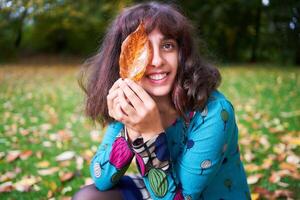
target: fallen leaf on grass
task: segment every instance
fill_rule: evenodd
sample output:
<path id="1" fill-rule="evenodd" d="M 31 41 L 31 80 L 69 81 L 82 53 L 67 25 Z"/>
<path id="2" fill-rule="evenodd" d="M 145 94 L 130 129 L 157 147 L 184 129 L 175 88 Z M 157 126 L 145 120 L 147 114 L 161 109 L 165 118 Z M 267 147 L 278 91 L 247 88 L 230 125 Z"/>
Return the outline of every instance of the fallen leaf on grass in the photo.
<path id="1" fill-rule="evenodd" d="M 0 160 L 5 157 L 5 153 L 4 152 L 0 152 Z"/>
<path id="2" fill-rule="evenodd" d="M 59 130 L 57 134 L 58 138 L 57 139 L 61 141 L 69 141 L 73 138 L 72 137 L 71 133 L 65 130 L 61 130 L 60 132 Z"/>
<path id="3" fill-rule="evenodd" d="M 276 171 L 272 171 L 271 175 L 268 180 L 270 181 L 268 182 L 274 183 L 278 183 L 279 182 L 281 178 L 280 173 L 279 175 Z"/>
<path id="4" fill-rule="evenodd" d="M 12 171 L 8 171 L 5 173 L 1 175 L 0 176 L 0 182 L 5 182 L 11 180 L 16 177 L 16 175 L 20 173 L 21 171 L 21 169 L 17 167 L 18 168 L 16 168 Z"/>
<path id="5" fill-rule="evenodd" d="M 268 199 L 270 199 L 271 195 L 272 197 L 272 192 L 266 189 L 267 188 L 259 187 L 255 187 L 253 191 L 255 193 L 257 193 L 264 197 Z"/>
<path id="6" fill-rule="evenodd" d="M 66 151 L 60 154 L 61 155 L 56 156 L 56 161 L 64 161 L 73 159 L 75 155 L 75 152 L 73 151 Z"/>
<path id="7" fill-rule="evenodd" d="M 254 200 L 259 200 L 260 195 L 258 194 L 260 193 L 251 193 L 251 199 Z"/>
<path id="8" fill-rule="evenodd" d="M 267 157 L 267 158 L 263 160 L 263 164 L 261 166 L 262 169 L 270 169 L 270 168 L 273 164 L 274 159 L 275 161 L 275 155 L 272 154 Z"/>
<path id="9" fill-rule="evenodd" d="M 38 170 L 38 174 L 42 176 L 52 175 L 53 174 L 57 172 L 58 170 L 59 172 L 59 168 L 57 167 L 54 167 L 50 168 Z"/>
<path id="10" fill-rule="evenodd" d="M 30 150 L 24 150 L 26 151 L 22 151 L 20 155 L 20 159 L 22 160 L 26 160 L 27 159 L 32 155 L 32 151 Z"/>
<path id="11" fill-rule="evenodd" d="M 45 168 L 50 166 L 50 162 L 48 161 L 40 161 L 42 162 L 38 162 L 36 165 L 36 167 L 41 168 Z"/>
<path id="12" fill-rule="evenodd" d="M 248 176 L 247 180 L 248 184 L 253 184 L 257 183 L 262 176 L 262 174 L 253 174 L 255 175 Z"/>
<path id="13" fill-rule="evenodd" d="M 0 193 L 6 192 L 10 192 L 14 189 L 13 184 L 10 180 L 9 182 L 4 182 L 4 183 L 0 185 Z"/>
<path id="14" fill-rule="evenodd" d="M 280 197 L 292 198 L 293 196 L 293 192 L 288 190 L 284 190 L 283 189 L 279 190 L 276 190 L 273 195 L 274 200 L 275 199 L 278 199 Z"/>
<path id="15" fill-rule="evenodd" d="M 22 178 L 23 179 L 19 181 L 14 184 L 15 189 L 21 192 L 28 192 L 34 184 L 38 183 L 41 179 L 40 177 L 28 176 L 26 176 Z"/>
<path id="16" fill-rule="evenodd" d="M 54 196 L 54 192 L 50 190 L 49 190 L 47 194 L 47 198 L 49 199 Z"/>
<path id="17" fill-rule="evenodd" d="M 76 159 L 76 168 L 77 170 L 81 170 L 83 167 L 84 160 L 81 156 L 77 156 Z"/>
<path id="18" fill-rule="evenodd" d="M 19 150 L 15 150 L 13 151 L 9 151 L 6 157 L 6 162 L 10 163 L 11 162 L 12 162 L 18 158 L 20 156 L 21 152 Z"/>
<path id="19" fill-rule="evenodd" d="M 59 166 L 62 167 L 68 167 L 73 163 L 69 160 L 65 160 L 67 161 L 63 161 L 59 162 Z"/>
<path id="20" fill-rule="evenodd" d="M 39 159 L 41 159 L 43 156 L 43 152 L 41 151 L 37 151 L 36 153 L 36 157 Z"/>
<path id="21" fill-rule="evenodd" d="M 88 162 L 90 162 L 90 161 L 92 158 L 94 154 L 94 152 L 90 150 L 86 150 L 81 154 L 84 159 Z"/>
<path id="22" fill-rule="evenodd" d="M 281 162 L 279 166 L 281 169 L 285 169 L 290 171 L 293 172 L 297 173 L 297 166 L 291 163 L 282 162 L 282 164 Z"/>
<path id="23" fill-rule="evenodd" d="M 72 191 L 72 187 L 70 186 L 66 186 L 68 187 L 63 188 L 61 192 L 62 194 L 66 194 L 67 192 L 71 192 Z"/>
<path id="24" fill-rule="evenodd" d="M 260 166 L 256 165 L 252 163 L 253 164 L 246 164 L 245 167 L 246 171 L 249 172 L 254 172 L 260 170 Z"/>
<path id="25" fill-rule="evenodd" d="M 75 175 L 74 172 L 65 172 L 67 173 L 63 173 L 59 175 L 60 180 L 61 182 L 65 182 L 71 180 L 74 176 Z"/>
<path id="26" fill-rule="evenodd" d="M 300 160 L 299 156 L 298 156 L 294 154 L 290 154 L 292 155 L 288 155 L 286 159 L 287 162 L 292 164 L 296 165 L 300 163 Z"/>

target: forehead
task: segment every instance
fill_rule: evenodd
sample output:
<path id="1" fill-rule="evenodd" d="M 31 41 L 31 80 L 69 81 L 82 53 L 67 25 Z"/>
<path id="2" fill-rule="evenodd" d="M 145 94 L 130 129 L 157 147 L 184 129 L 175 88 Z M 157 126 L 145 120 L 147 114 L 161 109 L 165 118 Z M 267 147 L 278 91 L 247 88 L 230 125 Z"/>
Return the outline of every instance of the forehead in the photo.
<path id="1" fill-rule="evenodd" d="M 173 40 L 171 39 L 176 40 L 170 36 L 166 35 L 165 35 L 157 28 L 153 29 L 148 35 L 148 38 L 151 40 L 156 40 L 154 39 L 159 40 Z"/>

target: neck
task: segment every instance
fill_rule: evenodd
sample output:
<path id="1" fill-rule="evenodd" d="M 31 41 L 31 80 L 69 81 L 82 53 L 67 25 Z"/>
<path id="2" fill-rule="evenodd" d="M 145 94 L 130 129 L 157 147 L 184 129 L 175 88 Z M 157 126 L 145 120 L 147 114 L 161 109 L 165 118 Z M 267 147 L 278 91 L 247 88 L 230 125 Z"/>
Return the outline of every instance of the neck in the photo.
<path id="1" fill-rule="evenodd" d="M 162 124 L 164 128 L 165 129 L 174 123 L 174 120 L 177 118 L 178 114 L 175 108 L 174 107 L 172 100 L 170 96 L 165 96 L 163 97 L 152 97 L 156 103 L 157 106 L 160 113 L 160 116 Z"/>
<path id="2" fill-rule="evenodd" d="M 170 96 L 164 96 L 162 97 L 152 97 L 156 103 L 159 111 L 161 115 L 172 115 L 176 114 L 176 109 L 174 107 L 172 100 Z"/>

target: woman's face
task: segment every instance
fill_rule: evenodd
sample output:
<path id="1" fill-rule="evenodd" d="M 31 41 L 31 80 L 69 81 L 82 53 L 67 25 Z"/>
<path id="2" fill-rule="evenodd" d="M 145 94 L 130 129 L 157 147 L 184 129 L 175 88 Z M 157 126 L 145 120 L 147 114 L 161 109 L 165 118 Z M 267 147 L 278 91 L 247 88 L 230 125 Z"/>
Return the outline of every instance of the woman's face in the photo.
<path id="1" fill-rule="evenodd" d="M 174 39 L 166 38 L 158 29 L 154 29 L 148 36 L 149 39 L 153 47 L 153 58 L 148 67 L 147 65 L 146 71 L 143 77 L 140 81 L 139 84 L 152 96 L 160 97 L 169 95 L 173 87 L 173 84 L 177 73 L 178 63 L 178 44 Z"/>

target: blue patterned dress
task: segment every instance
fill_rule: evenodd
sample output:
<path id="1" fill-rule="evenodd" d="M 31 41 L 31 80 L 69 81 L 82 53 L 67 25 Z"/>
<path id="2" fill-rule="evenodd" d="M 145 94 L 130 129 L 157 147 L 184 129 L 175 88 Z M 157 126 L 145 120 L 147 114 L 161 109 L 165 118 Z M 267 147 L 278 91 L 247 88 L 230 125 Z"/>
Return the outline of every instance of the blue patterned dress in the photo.
<path id="1" fill-rule="evenodd" d="M 90 165 L 91 175 L 97 188 L 102 191 L 108 190 L 118 184 L 121 189 L 125 199 L 174 199 L 178 200 L 183 199 L 195 200 L 202 199 L 208 200 L 209 199 L 218 200 L 225 199 L 236 200 L 251 199 L 244 169 L 240 157 L 238 142 L 238 129 L 236 124 L 233 105 L 226 99 L 223 94 L 216 90 L 212 92 L 203 110 L 198 110 L 188 113 L 191 122 L 187 125 L 181 117 L 177 118 L 175 122 L 163 132 L 146 142 L 141 138 L 136 139 L 131 145 L 127 142 L 123 124 L 118 122 L 110 124 L 107 129 L 102 142 Z M 141 178 L 124 175 L 130 164 L 134 156 L 135 158 Z M 133 185 L 132 190 L 135 192 L 130 193 L 129 185 Z"/>

